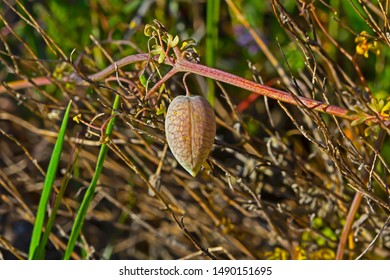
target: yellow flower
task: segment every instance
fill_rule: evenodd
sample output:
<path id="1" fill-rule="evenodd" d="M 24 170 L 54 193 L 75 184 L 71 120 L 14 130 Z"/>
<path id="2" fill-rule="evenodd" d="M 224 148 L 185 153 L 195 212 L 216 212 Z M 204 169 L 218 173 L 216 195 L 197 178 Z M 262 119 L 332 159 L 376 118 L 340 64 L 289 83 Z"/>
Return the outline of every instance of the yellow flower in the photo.
<path id="1" fill-rule="evenodd" d="M 365 42 L 367 41 L 367 37 L 368 33 L 366 31 L 362 31 L 355 39 L 355 41 L 356 43 Z"/>
<path id="2" fill-rule="evenodd" d="M 378 41 L 374 41 L 369 43 L 368 42 L 368 47 L 370 51 L 372 51 L 375 55 L 379 56 L 377 55 L 380 55 L 380 51 L 379 46 L 377 42 Z"/>
<path id="3" fill-rule="evenodd" d="M 357 43 L 356 48 L 356 53 L 365 57 L 368 58 L 369 54 L 369 51 L 373 52 L 374 54 L 378 56 L 380 54 L 380 50 L 377 41 L 368 42 L 368 34 L 366 31 L 362 31 L 355 39 L 355 43 Z"/>
<path id="4" fill-rule="evenodd" d="M 368 58 L 368 45 L 365 43 L 361 43 L 363 44 L 358 44 L 356 47 L 356 53 L 360 55 L 362 55 L 367 58 Z"/>
<path id="5" fill-rule="evenodd" d="M 73 117 L 73 121 L 75 121 L 78 125 L 80 122 L 80 120 L 82 115 L 80 114 L 77 115 Z"/>

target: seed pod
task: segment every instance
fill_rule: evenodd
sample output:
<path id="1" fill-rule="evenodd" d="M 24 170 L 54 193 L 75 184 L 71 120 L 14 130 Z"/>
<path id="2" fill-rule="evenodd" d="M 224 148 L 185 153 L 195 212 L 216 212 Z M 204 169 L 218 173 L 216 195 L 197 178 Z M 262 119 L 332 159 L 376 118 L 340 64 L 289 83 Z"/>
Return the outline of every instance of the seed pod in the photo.
<path id="1" fill-rule="evenodd" d="M 213 109 L 206 99 L 200 96 L 177 96 L 171 103 L 168 108 L 165 123 L 166 137 L 170 148 L 173 154 L 182 167 L 188 171 L 194 178 L 209 154 L 213 145 L 216 132 L 215 114 Z"/>

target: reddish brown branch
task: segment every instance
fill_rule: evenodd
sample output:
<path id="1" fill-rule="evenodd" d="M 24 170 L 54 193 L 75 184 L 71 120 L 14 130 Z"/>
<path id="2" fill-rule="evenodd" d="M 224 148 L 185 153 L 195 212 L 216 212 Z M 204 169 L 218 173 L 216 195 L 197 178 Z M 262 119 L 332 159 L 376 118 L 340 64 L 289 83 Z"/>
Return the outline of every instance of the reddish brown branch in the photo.
<path id="1" fill-rule="evenodd" d="M 308 109 L 312 109 L 339 117 L 351 120 L 357 119 L 356 117 L 348 114 L 348 110 L 334 105 L 326 104 L 316 100 L 298 96 L 294 96 L 286 92 L 262 85 L 257 83 L 226 72 L 189 61 L 182 57 L 180 52 L 177 48 L 173 48 L 177 59 L 173 63 L 171 59 L 166 59 L 165 63 L 173 67 L 168 78 L 177 72 L 187 72 L 196 74 L 222 82 L 233 85 L 264 96 L 297 106 L 300 105 L 306 106 Z M 115 72 L 115 64 L 120 68 L 133 63 L 146 61 L 150 58 L 149 54 L 134 54 L 121 59 L 104 69 L 94 74 L 87 76 L 87 80 L 96 81 L 101 80 Z M 21 89 L 33 86 L 29 81 L 8 82 L 8 86 L 14 89 Z M 49 78 L 45 77 L 31 79 L 37 86 L 51 84 L 52 82 Z M 83 84 L 86 82 L 73 78 L 69 77 L 64 81 L 69 82 L 74 82 L 77 84 Z M 152 93 L 156 91 L 157 86 L 155 86 L 147 94 L 148 98 Z M 5 91 L 6 87 L 0 87 L 0 93 Z M 168 80 L 163 78 L 163 81 Z"/>
<path id="2" fill-rule="evenodd" d="M 295 97 L 286 92 L 269 87 L 260 84 L 240 77 L 220 70 L 191 62 L 183 59 L 179 59 L 174 66 L 179 72 L 189 72 L 239 87 L 258 94 L 287 103 L 294 105 L 301 105 L 299 103 L 311 109 L 330 114 L 351 120 L 355 119 L 355 117 L 347 114 L 348 110 L 336 106 L 323 103 L 319 101 L 303 97 Z"/>
<path id="3" fill-rule="evenodd" d="M 146 61 L 150 58 L 148 54 L 135 54 L 123 58 L 117 61 L 113 64 L 98 72 L 94 74 L 87 76 L 87 79 L 91 81 L 98 81 L 102 80 L 107 77 L 111 74 L 115 72 L 115 64 L 119 67 L 118 68 L 124 67 L 124 66 L 138 62 Z M 32 78 L 31 82 L 27 80 L 20 80 L 7 83 L 6 86 L 0 86 L 0 93 L 6 92 L 8 86 L 14 90 L 18 90 L 28 88 L 35 86 L 41 86 L 48 85 L 53 83 L 53 78 L 45 77 L 38 77 L 36 78 Z M 63 80 L 66 82 L 74 82 L 77 84 L 84 84 L 84 81 L 79 79 L 75 79 L 75 77 L 68 77 Z"/>
<path id="4" fill-rule="evenodd" d="M 38 78 L 33 78 L 32 77 L 31 82 L 27 80 L 21 80 L 10 82 L 0 86 L 0 93 L 3 93 L 7 91 L 7 87 L 12 89 L 14 90 L 18 90 L 35 86 L 41 86 L 48 85 L 53 83 L 53 80 L 47 77 L 36 77 Z"/>
<path id="5" fill-rule="evenodd" d="M 94 74 L 88 76 L 88 79 L 94 81 L 98 81 L 103 79 L 111 74 L 115 72 L 115 64 L 116 64 L 118 68 L 121 68 L 127 65 L 139 62 L 146 61 L 150 58 L 149 54 L 145 53 L 147 54 L 136 54 L 125 57 L 117 61 L 113 64 L 98 72 Z"/>

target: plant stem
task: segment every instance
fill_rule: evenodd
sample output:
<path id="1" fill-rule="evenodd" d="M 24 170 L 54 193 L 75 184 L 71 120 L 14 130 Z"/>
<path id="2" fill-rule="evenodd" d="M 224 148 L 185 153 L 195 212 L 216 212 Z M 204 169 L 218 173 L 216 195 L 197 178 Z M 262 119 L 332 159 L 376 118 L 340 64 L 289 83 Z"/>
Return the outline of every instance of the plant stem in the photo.
<path id="1" fill-rule="evenodd" d="M 206 15 L 207 13 L 206 26 L 206 56 L 205 54 L 206 61 L 206 65 L 210 67 L 214 67 L 215 65 L 218 40 L 219 15 L 220 13 L 220 0 L 208 0 L 207 3 L 207 10 Z M 215 81 L 208 79 L 207 82 L 208 86 L 207 99 L 213 107 L 214 106 L 215 98 Z"/>
<path id="2" fill-rule="evenodd" d="M 32 77 L 31 82 L 27 80 L 23 80 L 13 81 L 0 86 L 0 93 L 3 93 L 7 91 L 7 87 L 14 89 L 12 90 L 16 90 L 33 87 L 34 85 L 38 86 L 42 86 L 52 84 L 53 82 L 54 81 L 47 77 L 36 77 L 38 78 L 33 78 Z"/>
<path id="3" fill-rule="evenodd" d="M 319 101 L 303 97 L 293 95 L 284 91 L 265 86 L 238 76 L 225 72 L 221 70 L 209 67 L 189 61 L 182 57 L 180 51 L 175 46 L 174 50 L 176 57 L 176 61 L 172 63 L 168 58 L 164 63 L 173 67 L 170 73 L 172 75 L 178 72 L 188 72 L 196 74 L 235 86 L 264 96 L 297 106 L 299 105 L 322 112 L 346 119 L 355 120 L 357 116 L 348 115 L 348 110 L 337 106 L 323 103 Z M 116 63 L 94 74 L 87 76 L 87 79 L 93 81 L 98 81 L 103 79 L 115 72 L 115 64 L 120 68 L 133 63 L 147 61 L 151 57 L 146 53 L 144 54 L 136 54 L 125 57 L 115 62 Z M 74 78 L 69 77 L 64 81 L 69 82 L 73 81 L 77 84 L 85 84 L 85 82 Z M 43 86 L 52 83 L 45 77 L 35 78 L 40 80 Z M 155 86 L 147 93 L 146 98 L 150 97 L 157 89 L 157 86 Z M 16 89 L 26 88 L 31 86 L 31 83 L 25 82 L 23 86 L 17 85 Z M 373 118 L 367 118 L 371 121 L 378 119 L 373 116 Z M 165 82 L 169 77 L 163 79 Z M 0 87 L 0 91 L 5 90 Z M 7 84 L 12 87 L 11 83 Z"/>
<path id="4" fill-rule="evenodd" d="M 326 113 L 347 119 L 354 120 L 356 117 L 347 114 L 348 110 L 336 106 L 323 103 L 319 101 L 303 97 L 294 96 L 286 92 L 262 85 L 257 83 L 220 70 L 191 62 L 184 59 L 178 59 L 174 66 L 178 72 L 190 72 L 238 87 L 277 100 L 294 105 L 303 105 L 311 109 Z"/>
<path id="5" fill-rule="evenodd" d="M 127 65 L 132 64 L 138 62 L 146 61 L 151 58 L 150 57 L 148 53 L 143 53 L 145 54 L 136 54 L 127 56 L 115 62 L 115 63 L 96 73 L 88 76 L 88 79 L 94 81 L 98 81 L 103 79 L 111 74 L 115 72 L 115 64 L 117 65 L 118 69 Z"/>
<path id="6" fill-rule="evenodd" d="M 115 72 L 115 64 L 120 68 L 125 66 L 131 64 L 138 62 L 147 61 L 149 58 L 149 54 L 133 54 L 135 55 L 130 55 L 123 58 L 117 61 L 113 64 L 98 72 L 94 74 L 87 76 L 87 80 L 94 81 L 98 81 L 102 80 L 111 74 Z M 0 86 L 0 93 L 6 92 L 8 87 L 14 90 L 18 90 L 28 88 L 35 86 L 41 86 L 53 84 L 53 78 L 45 77 L 39 77 L 35 78 L 31 78 L 31 82 L 27 80 L 21 80 L 10 82 Z M 64 79 L 64 82 L 74 82 L 77 84 L 85 84 L 85 82 L 78 77 L 77 78 L 69 76 Z"/>
<path id="7" fill-rule="evenodd" d="M 339 241 L 336 255 L 336 259 L 339 260 L 343 259 L 345 249 L 345 245 L 347 241 L 355 216 L 358 210 L 362 200 L 362 193 L 356 192 L 353 200 L 348 212 L 345 224 Z M 376 153 L 379 153 L 380 148 L 381 148 L 384 141 L 386 135 L 384 130 L 381 130 L 379 134 L 378 138 L 375 144 L 376 151 L 373 151 L 369 160 L 369 166 L 375 164 Z M 366 171 L 363 175 L 363 183 L 367 184 L 369 177 L 369 171 Z"/>

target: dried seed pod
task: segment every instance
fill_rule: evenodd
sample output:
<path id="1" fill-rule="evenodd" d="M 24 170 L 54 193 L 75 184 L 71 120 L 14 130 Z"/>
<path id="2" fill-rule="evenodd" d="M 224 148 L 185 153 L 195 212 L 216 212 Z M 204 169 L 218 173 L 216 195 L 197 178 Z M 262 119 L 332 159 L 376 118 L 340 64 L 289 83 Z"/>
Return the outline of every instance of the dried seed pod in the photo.
<path id="1" fill-rule="evenodd" d="M 170 104 L 166 115 L 165 124 L 166 137 L 170 148 L 173 154 L 182 167 L 188 171 L 194 178 L 209 154 L 213 145 L 216 132 L 215 114 L 213 109 L 206 99 L 200 96 L 177 96 Z"/>

